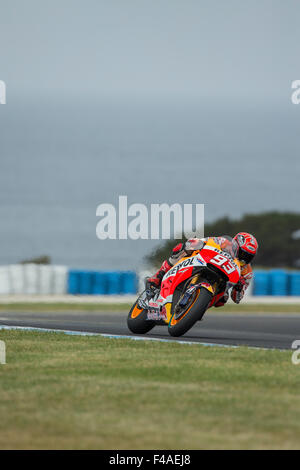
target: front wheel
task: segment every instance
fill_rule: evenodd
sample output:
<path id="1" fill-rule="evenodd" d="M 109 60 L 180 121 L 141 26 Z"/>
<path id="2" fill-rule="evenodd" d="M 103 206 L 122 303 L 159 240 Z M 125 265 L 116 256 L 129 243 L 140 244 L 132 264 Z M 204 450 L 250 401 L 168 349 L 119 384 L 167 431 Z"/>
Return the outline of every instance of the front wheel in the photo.
<path id="1" fill-rule="evenodd" d="M 195 323 L 201 319 L 207 309 L 210 302 L 212 298 L 212 294 L 204 288 L 199 288 L 194 297 L 191 301 L 187 306 L 184 312 L 182 312 L 180 316 L 176 318 L 176 314 L 173 314 L 169 323 L 168 328 L 169 333 L 171 336 L 178 337 L 186 333 Z"/>
<path id="2" fill-rule="evenodd" d="M 137 300 L 131 309 L 128 315 L 127 321 L 127 325 L 129 329 L 132 333 L 139 334 L 144 334 L 151 330 L 155 325 L 155 321 L 149 320 L 147 320 L 147 310 L 138 307 L 137 302 Z"/>

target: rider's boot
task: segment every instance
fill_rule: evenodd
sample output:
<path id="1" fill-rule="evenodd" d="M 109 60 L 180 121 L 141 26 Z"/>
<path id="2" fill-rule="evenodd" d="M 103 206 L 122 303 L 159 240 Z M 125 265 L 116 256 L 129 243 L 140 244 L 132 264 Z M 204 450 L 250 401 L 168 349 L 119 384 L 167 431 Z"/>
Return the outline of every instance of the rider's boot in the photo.
<path id="1" fill-rule="evenodd" d="M 166 259 L 162 264 L 162 265 L 156 273 L 151 277 L 147 278 L 145 283 L 146 285 L 146 293 L 148 298 L 149 298 L 153 297 L 161 285 L 162 279 L 167 272 L 172 268 L 172 266 Z"/>
<path id="2" fill-rule="evenodd" d="M 229 298 L 229 294 L 227 293 L 226 293 L 214 304 L 214 307 L 219 308 L 217 307 L 221 307 L 225 305 Z"/>
<path id="3" fill-rule="evenodd" d="M 160 268 L 154 275 L 150 277 L 145 280 L 146 288 L 146 294 L 148 298 L 152 298 L 160 287 L 162 279 L 167 272 L 169 271 L 178 260 L 179 258 L 185 254 L 184 249 L 184 244 L 179 242 L 173 249 L 170 256 L 169 260 L 165 260 L 162 264 Z"/>

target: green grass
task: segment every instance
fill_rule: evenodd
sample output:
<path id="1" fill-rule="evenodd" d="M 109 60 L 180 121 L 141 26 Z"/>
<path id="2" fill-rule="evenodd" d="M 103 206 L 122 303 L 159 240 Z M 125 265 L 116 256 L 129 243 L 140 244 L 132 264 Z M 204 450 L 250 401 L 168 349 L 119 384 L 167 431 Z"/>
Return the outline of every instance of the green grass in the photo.
<path id="1" fill-rule="evenodd" d="M 261 303 L 253 304 L 242 303 L 238 305 L 231 303 L 219 308 L 214 308 L 209 311 L 216 313 L 259 313 L 257 314 L 264 313 L 300 313 L 300 304 L 265 304 Z"/>
<path id="2" fill-rule="evenodd" d="M 12 311 L 35 312 L 54 312 L 79 311 L 94 312 L 128 312 L 133 305 L 129 303 L 112 304 L 110 303 L 87 303 L 83 302 L 79 303 L 42 303 L 13 302 L 15 303 L 0 304 L 0 313 Z M 213 313 L 275 313 L 300 313 L 300 304 L 251 304 L 243 303 L 236 305 L 232 303 L 220 308 L 213 308 L 208 312 Z"/>
<path id="3" fill-rule="evenodd" d="M 300 366 L 291 365 L 291 352 L 242 348 L 227 348 L 89 337 L 69 336 L 63 334 L 14 331 L 0 331 L 0 339 L 7 343 L 7 365 L 0 365 L 0 449 L 197 449 L 272 449 L 299 449 L 300 421 Z"/>
<path id="4" fill-rule="evenodd" d="M 13 311 L 36 312 L 44 312 L 59 311 L 63 312 L 68 311 L 88 311 L 86 312 L 101 311 L 119 311 L 117 312 L 128 311 L 133 305 L 129 303 L 96 303 L 88 303 L 84 302 L 78 303 L 66 303 L 62 302 L 58 303 L 47 303 L 42 302 L 38 303 L 22 302 L 13 302 L 15 303 L 0 304 L 0 312 Z"/>

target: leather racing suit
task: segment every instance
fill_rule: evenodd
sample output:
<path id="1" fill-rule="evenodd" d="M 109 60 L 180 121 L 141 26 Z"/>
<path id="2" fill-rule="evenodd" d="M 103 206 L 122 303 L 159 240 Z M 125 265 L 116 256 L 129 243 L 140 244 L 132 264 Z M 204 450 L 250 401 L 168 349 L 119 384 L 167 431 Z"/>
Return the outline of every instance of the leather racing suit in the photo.
<path id="1" fill-rule="evenodd" d="M 220 236 L 218 237 L 196 238 L 192 238 L 183 243 L 179 243 L 174 247 L 168 260 L 165 260 L 158 271 L 151 277 L 147 279 L 147 283 L 159 287 L 163 277 L 181 258 L 191 255 L 192 252 L 196 250 L 201 250 L 205 245 L 211 243 L 220 245 L 221 249 L 228 252 L 235 258 L 234 254 L 229 252 L 232 245 L 230 236 Z M 231 291 L 231 297 L 234 302 L 238 304 L 244 296 L 245 292 L 249 285 L 253 276 L 252 266 L 241 261 L 240 260 L 241 270 L 241 274 L 239 282 L 235 285 L 233 287 Z M 214 305 L 216 307 L 221 307 L 226 303 L 229 297 L 228 289 L 226 289 L 223 295 Z"/>

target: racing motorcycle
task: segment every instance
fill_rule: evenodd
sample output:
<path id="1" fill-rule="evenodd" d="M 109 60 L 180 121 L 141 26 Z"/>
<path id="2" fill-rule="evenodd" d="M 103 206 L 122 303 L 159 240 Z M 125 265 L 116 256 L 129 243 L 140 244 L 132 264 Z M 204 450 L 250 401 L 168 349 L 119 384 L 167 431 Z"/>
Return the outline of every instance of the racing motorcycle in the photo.
<path id="1" fill-rule="evenodd" d="M 239 260 L 235 258 L 232 251 L 223 249 L 216 242 L 209 242 L 199 249 L 195 249 L 190 255 L 180 259 L 163 277 L 160 288 L 146 288 L 140 295 L 132 307 L 128 315 L 127 324 L 130 331 L 136 334 L 144 334 L 150 331 L 156 325 L 168 325 L 168 331 L 171 336 L 178 337 L 186 333 L 196 322 L 201 320 L 207 309 L 211 307 L 233 286 L 239 282 L 241 269 Z"/>

